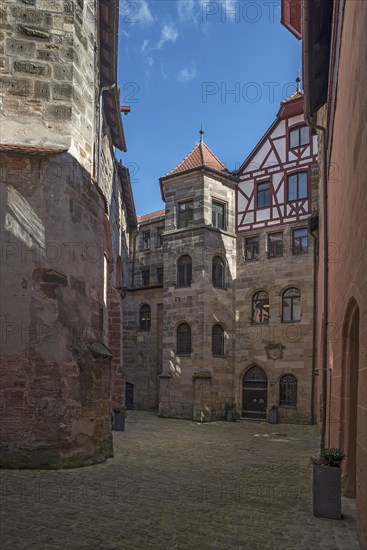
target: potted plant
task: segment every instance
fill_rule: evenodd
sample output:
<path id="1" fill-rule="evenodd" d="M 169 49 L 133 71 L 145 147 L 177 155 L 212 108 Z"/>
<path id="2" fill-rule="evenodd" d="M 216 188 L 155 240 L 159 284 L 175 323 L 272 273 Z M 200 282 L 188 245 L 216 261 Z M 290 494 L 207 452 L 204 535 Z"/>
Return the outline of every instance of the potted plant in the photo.
<path id="1" fill-rule="evenodd" d="M 321 451 L 319 458 L 312 457 L 311 462 L 313 466 L 313 516 L 332 519 L 341 519 L 341 473 L 340 466 L 346 455 L 342 449 L 338 448 L 326 448 Z"/>
<path id="2" fill-rule="evenodd" d="M 240 416 L 236 408 L 236 407 L 235 403 L 225 403 L 225 417 L 226 421 L 234 422 L 238 420 L 239 420 Z"/>

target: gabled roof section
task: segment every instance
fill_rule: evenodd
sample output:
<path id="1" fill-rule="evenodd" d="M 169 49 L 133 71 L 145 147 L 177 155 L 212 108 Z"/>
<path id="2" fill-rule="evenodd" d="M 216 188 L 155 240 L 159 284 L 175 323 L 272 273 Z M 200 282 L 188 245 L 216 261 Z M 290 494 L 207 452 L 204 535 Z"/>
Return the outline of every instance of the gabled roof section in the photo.
<path id="1" fill-rule="evenodd" d="M 130 178 L 130 174 L 128 169 L 120 163 L 116 161 L 118 171 L 121 184 L 123 199 L 126 207 L 128 226 L 133 229 L 137 226 L 137 219 L 134 200 L 133 195 Z"/>
<path id="2" fill-rule="evenodd" d="M 225 166 L 203 141 L 200 141 L 183 160 L 178 166 L 163 176 L 161 178 L 172 176 L 191 170 L 204 167 L 221 172 L 229 172 Z"/>
<path id="3" fill-rule="evenodd" d="M 298 90 L 292 94 L 281 102 L 281 105 L 276 117 L 276 118 L 270 126 L 266 131 L 260 140 L 242 164 L 239 169 L 232 173 L 236 175 L 242 172 L 244 168 L 251 160 L 260 149 L 266 141 L 269 135 L 274 129 L 277 125 L 282 119 L 289 118 L 295 116 L 304 112 L 303 105 L 303 91 Z"/>

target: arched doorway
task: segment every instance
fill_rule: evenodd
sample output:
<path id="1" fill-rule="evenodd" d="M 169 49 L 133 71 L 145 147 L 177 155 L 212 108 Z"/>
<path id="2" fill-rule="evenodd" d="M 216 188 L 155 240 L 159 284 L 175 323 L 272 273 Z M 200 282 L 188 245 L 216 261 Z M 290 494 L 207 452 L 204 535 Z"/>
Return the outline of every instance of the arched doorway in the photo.
<path id="1" fill-rule="evenodd" d="M 267 398 L 267 376 L 261 367 L 258 366 L 254 366 L 247 370 L 243 377 L 242 394 L 242 417 L 249 418 L 257 419 L 266 418 Z"/>
<path id="2" fill-rule="evenodd" d="M 359 308 L 356 301 L 353 299 L 348 308 L 345 321 L 343 333 L 343 359 L 342 382 L 342 409 L 341 444 L 346 453 L 346 460 L 343 469 L 343 490 L 345 497 L 356 498 L 356 465 L 357 443 L 357 427 L 358 393 L 359 353 Z"/>

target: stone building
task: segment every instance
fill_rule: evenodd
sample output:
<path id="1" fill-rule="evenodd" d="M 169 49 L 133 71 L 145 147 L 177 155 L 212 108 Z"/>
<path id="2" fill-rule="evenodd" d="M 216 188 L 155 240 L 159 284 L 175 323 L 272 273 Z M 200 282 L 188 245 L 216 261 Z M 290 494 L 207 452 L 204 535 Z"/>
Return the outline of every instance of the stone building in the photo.
<path id="1" fill-rule="evenodd" d="M 230 173 L 202 140 L 179 165 L 159 180 L 166 210 L 142 216 L 131 254 L 131 284 L 124 314 L 124 361 L 130 406 L 155 410 L 161 415 L 207 421 L 224 417 L 226 408 L 234 404 L 244 417 L 265 418 L 273 406 L 279 407 L 280 421 L 309 422 L 312 418 L 312 386 L 314 245 L 308 231 L 308 219 L 317 205 L 316 137 L 311 137 L 303 117 L 303 94 L 299 91 L 283 102 L 273 124 L 237 172 Z"/>
<path id="2" fill-rule="evenodd" d="M 366 360 L 367 338 L 367 240 L 367 204 L 366 200 L 367 142 L 366 126 L 367 44 L 365 29 L 367 24 L 367 3 L 338 0 L 327 2 L 314 2 L 303 0 L 302 11 L 293 0 L 293 10 L 283 8 L 283 22 L 303 43 L 303 73 L 305 93 L 305 116 L 310 128 L 319 135 L 320 211 L 313 228 L 319 251 L 317 278 L 317 306 L 315 310 L 318 341 L 316 363 L 317 418 L 321 434 L 321 447 L 340 447 L 345 450 L 346 459 L 341 468 L 344 496 L 356 499 L 358 526 L 358 537 L 361 550 L 367 550 L 367 369 Z"/>
<path id="3" fill-rule="evenodd" d="M 117 71 L 118 1 L 102 0 L 92 2 L 42 1 L 5 1 L 1 8 L 1 80 L 2 92 L 0 118 L 2 296 L 1 341 L 1 466 L 51 468 L 79 466 L 104 460 L 112 454 L 111 417 L 111 359 L 115 405 L 122 405 L 124 395 L 121 374 L 121 327 L 122 301 L 127 283 L 127 257 L 129 234 L 137 225 L 128 172 L 115 158 L 115 149 L 126 150 L 121 118 Z"/>

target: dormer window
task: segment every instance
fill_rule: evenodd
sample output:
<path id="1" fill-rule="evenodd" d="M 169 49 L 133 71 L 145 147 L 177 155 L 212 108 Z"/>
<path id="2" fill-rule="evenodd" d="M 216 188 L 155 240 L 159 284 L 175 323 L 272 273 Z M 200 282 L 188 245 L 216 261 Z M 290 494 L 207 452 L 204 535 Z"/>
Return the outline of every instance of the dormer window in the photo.
<path id="1" fill-rule="evenodd" d="M 308 126 L 304 125 L 296 128 L 289 131 L 289 144 L 290 148 L 294 148 L 309 144 L 310 140 L 310 132 Z"/>

